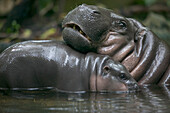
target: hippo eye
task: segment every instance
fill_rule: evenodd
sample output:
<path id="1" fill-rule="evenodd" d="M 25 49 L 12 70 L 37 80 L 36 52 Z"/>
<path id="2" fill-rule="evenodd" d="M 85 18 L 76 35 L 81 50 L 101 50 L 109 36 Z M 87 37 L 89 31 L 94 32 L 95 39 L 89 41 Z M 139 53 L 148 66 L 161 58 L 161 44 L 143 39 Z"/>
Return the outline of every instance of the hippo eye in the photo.
<path id="1" fill-rule="evenodd" d="M 122 74 L 118 77 L 122 80 L 127 80 L 128 79 L 125 73 L 120 73 Z"/>
<path id="2" fill-rule="evenodd" d="M 109 73 L 110 71 L 110 67 L 106 66 L 103 68 L 104 72 L 105 73 Z"/>
<path id="3" fill-rule="evenodd" d="M 124 21 L 120 21 L 119 23 L 120 27 L 125 28 L 126 28 L 126 23 Z"/>
<path id="4" fill-rule="evenodd" d="M 119 29 L 126 29 L 127 27 L 126 22 L 124 21 L 117 21 L 116 23 L 116 27 Z"/>

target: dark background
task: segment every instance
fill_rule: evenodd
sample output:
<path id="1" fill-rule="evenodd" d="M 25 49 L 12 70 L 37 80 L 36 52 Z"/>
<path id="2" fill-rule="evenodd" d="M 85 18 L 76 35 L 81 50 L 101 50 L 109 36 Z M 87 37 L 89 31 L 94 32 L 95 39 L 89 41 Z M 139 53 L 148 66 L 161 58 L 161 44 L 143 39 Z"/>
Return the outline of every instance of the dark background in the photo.
<path id="1" fill-rule="evenodd" d="M 148 27 L 161 38 L 166 41 L 170 44 L 170 0 L 0 0 L 0 51 L 1 51 L 10 45 L 14 43 L 27 40 L 38 39 L 51 39 L 62 40 L 62 29 L 61 24 L 64 17 L 68 12 L 76 7 L 81 4 L 86 3 L 84 4 L 95 5 L 101 7 L 108 8 L 113 10 L 117 13 L 123 16 L 134 18 L 141 22 Z"/>

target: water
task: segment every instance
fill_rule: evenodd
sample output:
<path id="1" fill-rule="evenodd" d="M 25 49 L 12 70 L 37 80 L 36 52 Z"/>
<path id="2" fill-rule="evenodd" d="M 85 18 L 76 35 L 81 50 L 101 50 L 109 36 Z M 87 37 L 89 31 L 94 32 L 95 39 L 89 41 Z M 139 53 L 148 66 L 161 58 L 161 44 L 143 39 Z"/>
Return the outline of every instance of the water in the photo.
<path id="1" fill-rule="evenodd" d="M 10 91 L 0 92 L 0 113 L 57 113 L 55 112 L 63 113 L 67 113 L 69 112 L 74 113 L 78 112 L 79 113 L 170 113 L 170 86 L 163 87 L 153 86 L 146 86 L 142 87 L 140 92 L 134 93 L 123 93 L 119 94 L 115 93 L 75 93 L 77 94 L 71 93 L 61 93 L 54 91 L 21 91 L 23 92 L 15 91 Z"/>

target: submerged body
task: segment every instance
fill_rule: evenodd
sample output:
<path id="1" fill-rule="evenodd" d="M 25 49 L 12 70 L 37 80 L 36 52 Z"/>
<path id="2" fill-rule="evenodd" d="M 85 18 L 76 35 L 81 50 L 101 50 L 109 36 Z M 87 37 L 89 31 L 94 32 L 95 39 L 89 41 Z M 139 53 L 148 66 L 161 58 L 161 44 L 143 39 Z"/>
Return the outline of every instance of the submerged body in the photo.
<path id="1" fill-rule="evenodd" d="M 170 49 L 168 45 L 157 37 L 154 33 L 137 21 L 133 19 L 120 16 L 116 14 L 111 10 L 97 7 L 90 5 L 85 5 L 83 4 L 68 13 L 63 22 L 64 29 L 63 34 L 64 41 L 75 49 L 81 52 L 86 53 L 92 51 L 97 53 L 111 56 L 115 60 L 121 62 L 140 85 L 145 84 L 170 84 Z"/>
<path id="2" fill-rule="evenodd" d="M 29 41 L 25 42 L 19 43 L 8 48 L 0 54 L 0 89 L 3 90 L 9 89 L 14 90 L 27 90 L 53 88 L 55 88 L 61 91 L 120 91 L 137 90 L 137 85 L 134 79 L 130 75 L 124 67 L 120 64 L 111 60 L 108 56 L 100 55 L 94 53 L 82 54 L 72 49 L 65 44 L 61 42 L 51 41 Z"/>

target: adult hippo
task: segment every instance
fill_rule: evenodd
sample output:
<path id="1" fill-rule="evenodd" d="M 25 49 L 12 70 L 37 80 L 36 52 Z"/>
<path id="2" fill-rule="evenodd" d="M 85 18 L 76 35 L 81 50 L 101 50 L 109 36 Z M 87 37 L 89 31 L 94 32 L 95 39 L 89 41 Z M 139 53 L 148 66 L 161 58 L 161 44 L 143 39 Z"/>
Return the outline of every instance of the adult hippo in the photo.
<path id="1" fill-rule="evenodd" d="M 96 6 L 88 5 L 83 4 L 68 13 L 68 14 L 63 21 L 63 26 L 64 28 L 63 33 L 63 37 L 66 43 L 71 46 L 75 49 L 79 51 L 84 53 L 92 51 L 101 54 L 109 55 L 115 60 L 121 62 L 140 85 L 145 84 L 170 84 L 170 49 L 168 45 L 157 37 L 153 32 L 134 19 L 128 18 L 123 17 L 116 14 L 111 10 L 97 7 Z"/>
<path id="2" fill-rule="evenodd" d="M 135 81 L 130 75 L 123 65 L 117 62 L 114 62 L 109 56 L 103 55 L 99 55 L 94 53 L 82 54 L 72 49 L 68 46 L 62 42 L 50 41 L 25 41 L 27 42 L 18 43 L 8 48 L 0 54 L 0 89 L 3 90 L 11 89 L 12 90 L 31 90 L 55 88 L 61 91 L 124 91 L 137 90 L 138 87 Z"/>

